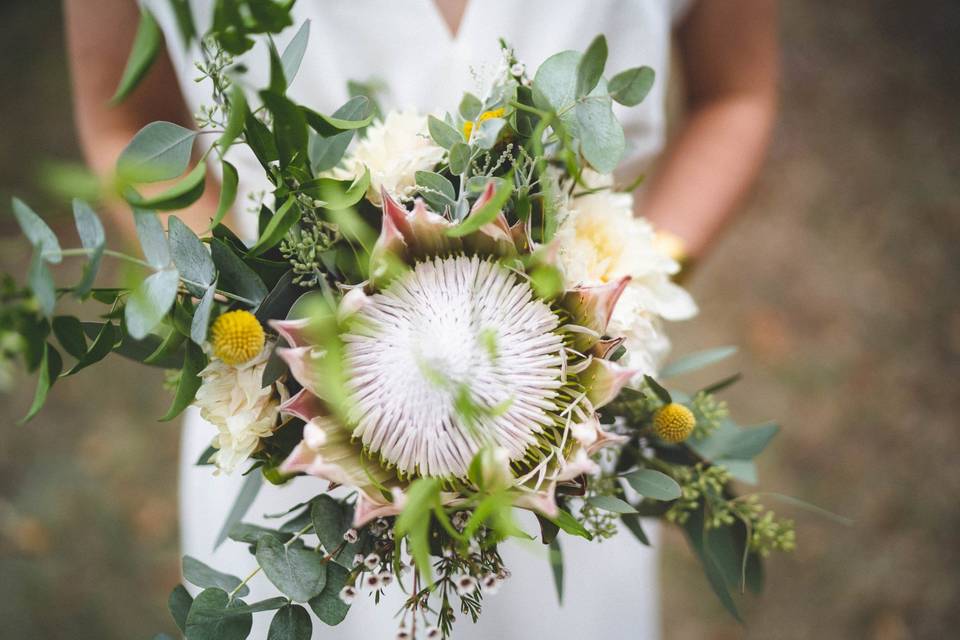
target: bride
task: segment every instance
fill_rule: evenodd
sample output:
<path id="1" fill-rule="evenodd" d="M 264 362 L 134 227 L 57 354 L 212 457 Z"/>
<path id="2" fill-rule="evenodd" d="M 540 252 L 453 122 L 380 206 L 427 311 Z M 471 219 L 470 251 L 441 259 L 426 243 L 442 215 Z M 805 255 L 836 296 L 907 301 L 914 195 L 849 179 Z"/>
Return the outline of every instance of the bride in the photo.
<path id="1" fill-rule="evenodd" d="M 353 0 L 349 2 L 301 0 L 293 6 L 295 25 L 311 20 L 309 46 L 290 93 L 296 101 L 328 113 L 347 100 L 347 80 L 375 83 L 383 89 L 377 97 L 386 108 L 428 109 L 456 103 L 498 59 L 498 38 L 503 37 L 532 71 L 550 54 L 566 49 L 583 50 L 597 33 L 605 34 L 610 45 L 610 69 L 650 65 L 658 76 L 653 90 L 640 107 L 618 110 L 628 139 L 628 152 L 620 171 L 625 183 L 658 164 L 637 199 L 637 211 L 667 233 L 676 256 L 686 262 L 702 255 L 747 188 L 760 163 L 775 111 L 776 47 L 774 0 L 693 1 L 689 0 Z M 558 604 L 545 552 L 536 545 L 510 545 L 503 555 L 514 574 L 495 596 L 487 598 L 479 625 L 458 624 L 456 638 L 525 638 L 535 634 L 555 640 L 596 637 L 650 639 L 659 637 L 659 603 L 655 551 L 622 534 L 591 550 L 587 541 L 572 537 L 565 543 L 566 583 L 563 607 Z M 118 82 L 138 18 L 135 0 L 65 0 L 78 129 L 88 161 L 98 173 L 109 174 L 120 151 L 141 126 L 153 120 L 188 121 L 210 97 L 209 88 L 194 81 L 197 50 L 184 50 L 169 0 L 143 0 L 165 31 L 169 56 L 160 61 L 134 95 L 115 109 L 105 106 Z M 227 543 L 215 548 L 215 537 L 244 481 L 239 475 L 211 477 L 211 467 L 195 466 L 216 431 L 190 412 L 183 429 L 180 482 L 182 551 L 219 569 L 244 576 L 256 563 L 243 545 Z M 391 638 L 397 630 L 398 599 L 374 611 L 370 599 L 359 598 L 346 620 L 333 630 L 317 622 L 315 637 Z M 264 485 L 245 520 L 264 523 L 262 516 L 308 499 L 323 490 L 323 483 L 307 478 L 283 487 Z M 682 125 L 666 144 L 666 104 L 672 37 L 676 35 L 687 99 Z M 253 156 L 235 146 L 230 159 L 240 172 L 241 193 L 253 194 L 268 187 Z M 252 84 L 266 84 L 268 71 L 262 43 L 243 57 Z M 195 228 L 203 228 L 216 205 L 216 188 L 190 210 Z M 200 33 L 211 19 L 213 0 L 190 1 Z M 272 593 L 260 575 L 252 583 L 250 602 Z M 270 616 L 255 616 L 251 638 L 265 638 Z M 254 234 L 255 216 L 237 211 L 237 224 Z M 132 215 L 120 210 L 116 221 L 132 231 Z M 281 49 L 297 29 L 293 27 L 276 38 Z"/>

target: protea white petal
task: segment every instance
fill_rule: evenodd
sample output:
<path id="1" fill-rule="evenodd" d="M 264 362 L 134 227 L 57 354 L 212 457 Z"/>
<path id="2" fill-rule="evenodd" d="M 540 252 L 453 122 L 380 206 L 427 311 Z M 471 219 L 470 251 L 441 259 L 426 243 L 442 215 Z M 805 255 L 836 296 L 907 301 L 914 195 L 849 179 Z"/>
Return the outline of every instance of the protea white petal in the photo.
<path id="1" fill-rule="evenodd" d="M 417 263 L 358 312 L 350 332 L 343 336 L 352 404 L 353 436 L 361 439 L 364 445 L 402 473 L 435 476 L 463 476 L 475 453 L 489 442 L 507 449 L 512 461 L 521 460 L 545 429 L 555 424 L 557 390 L 561 388 L 563 337 L 558 331 L 559 319 L 547 304 L 535 298 L 526 280 L 495 262 L 460 256 Z M 467 418 L 463 413 L 464 402 L 474 406 L 478 415 Z"/>

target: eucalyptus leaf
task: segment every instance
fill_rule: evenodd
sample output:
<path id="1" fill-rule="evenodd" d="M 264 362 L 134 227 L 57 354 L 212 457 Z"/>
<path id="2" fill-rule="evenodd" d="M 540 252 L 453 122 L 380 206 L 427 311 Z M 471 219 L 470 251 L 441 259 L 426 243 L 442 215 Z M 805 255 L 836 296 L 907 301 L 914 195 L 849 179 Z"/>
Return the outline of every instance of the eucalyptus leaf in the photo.
<path id="1" fill-rule="evenodd" d="M 294 164 L 305 166 L 309 160 L 307 148 L 308 137 L 307 132 L 307 121 L 301 109 L 295 104 L 284 96 L 270 91 L 264 91 L 259 94 L 264 104 L 273 115 L 274 137 L 281 168 Z"/>
<path id="2" fill-rule="evenodd" d="M 168 608 L 179 630 L 184 634 L 186 630 L 186 622 L 190 607 L 192 606 L 193 598 L 183 585 L 177 585 L 172 591 L 168 598 Z"/>
<path id="3" fill-rule="evenodd" d="M 334 626 L 343 621 L 349 611 L 350 605 L 346 604 L 340 597 L 340 592 L 347 584 L 350 574 L 349 570 L 336 563 L 327 563 L 327 570 L 326 583 L 322 592 L 308 601 L 310 607 L 318 618 L 327 625 Z"/>
<path id="4" fill-rule="evenodd" d="M 161 48 L 163 41 L 161 29 L 150 11 L 141 4 L 139 23 L 127 62 L 119 84 L 110 102 L 115 105 L 121 102 L 131 94 L 148 72 Z"/>
<path id="5" fill-rule="evenodd" d="M 564 509 L 559 509 L 556 517 L 549 519 L 552 523 L 567 533 L 590 540 L 594 537 L 590 533 L 574 516 Z"/>
<path id="6" fill-rule="evenodd" d="M 673 478 L 661 472 L 651 469 L 642 469 L 628 473 L 624 477 L 633 489 L 646 498 L 663 501 L 675 500 L 681 496 L 681 488 Z"/>
<path id="7" fill-rule="evenodd" d="M 299 605 L 289 604 L 278 609 L 272 620 L 268 631 L 267 640 L 310 640 L 312 633 L 312 621 L 306 609 Z"/>
<path id="8" fill-rule="evenodd" d="M 288 86 L 291 85 L 299 70 L 309 41 L 310 27 L 310 20 L 305 20 L 293 38 L 285 48 L 281 56 L 281 61 L 285 78 Z"/>
<path id="9" fill-rule="evenodd" d="M 352 509 L 324 493 L 311 501 L 311 520 L 314 526 L 314 531 L 327 553 L 331 554 L 342 545 L 344 546 L 340 553 L 334 558 L 335 561 L 350 568 L 355 544 L 344 545 L 344 534 L 352 527 Z"/>
<path id="10" fill-rule="evenodd" d="M 581 152 L 585 160 L 598 172 L 604 174 L 611 173 L 616 168 L 626 149 L 625 136 L 622 127 L 612 111 L 609 98 L 588 98 L 577 104 L 574 109 L 579 128 L 578 133 Z"/>
<path id="11" fill-rule="evenodd" d="M 18 198 L 12 198 L 12 209 L 15 217 L 22 231 L 30 243 L 37 251 L 44 261 L 56 264 L 60 263 L 62 259 L 60 246 L 56 236 L 50 228 L 31 208 Z"/>
<path id="12" fill-rule="evenodd" d="M 305 602 L 316 596 L 322 592 L 326 581 L 326 565 L 323 561 L 323 555 L 297 544 L 286 546 L 275 536 L 265 535 L 258 541 L 256 552 L 256 559 L 268 579 L 282 592 L 294 601 Z"/>
<path id="13" fill-rule="evenodd" d="M 179 275 L 176 269 L 168 268 L 156 272 L 147 277 L 133 292 L 130 296 L 125 307 L 124 317 L 127 330 L 134 339 L 142 339 L 159 324 L 165 315 L 169 312 L 175 301 L 179 285 Z"/>
<path id="14" fill-rule="evenodd" d="M 240 597 L 246 596 L 250 589 L 245 585 L 241 586 L 241 580 L 237 577 L 219 571 L 191 556 L 187 555 L 182 558 L 182 571 L 184 579 L 197 586 L 203 588 L 216 587 L 228 592 L 240 587 L 235 594 Z"/>
<path id="15" fill-rule="evenodd" d="M 650 542 L 643 528 L 638 514 L 625 514 L 621 516 L 621 520 L 626 528 L 637 538 L 637 540 L 646 546 L 650 546 Z"/>
<path id="16" fill-rule="evenodd" d="M 198 133 L 170 122 L 159 121 L 148 124 L 137 133 L 121 154 L 117 162 L 117 173 L 125 180 L 136 183 L 146 183 L 173 179 L 183 174 L 188 167 L 194 141 Z"/>
<path id="17" fill-rule="evenodd" d="M 32 293 L 42 314 L 48 318 L 52 316 L 56 303 L 56 290 L 52 275 L 45 262 L 39 249 L 33 253 L 28 272 L 28 286 Z"/>
<path id="18" fill-rule="evenodd" d="M 625 501 L 614 496 L 604 495 L 598 495 L 590 497 L 586 501 L 588 504 L 599 509 L 619 514 L 630 514 L 637 513 L 636 509 L 631 505 Z"/>
<path id="19" fill-rule="evenodd" d="M 190 334 L 191 340 L 201 347 L 205 342 L 209 326 L 216 288 L 215 284 L 210 284 L 207 288 L 195 310 L 191 323 Z"/>
<path id="20" fill-rule="evenodd" d="M 608 51 L 606 40 L 603 35 L 598 35 L 590 44 L 578 62 L 577 69 L 575 96 L 580 97 L 586 96 L 594 89 L 601 78 L 606 62 Z"/>
<path id="21" fill-rule="evenodd" d="M 301 186 L 302 191 L 314 198 L 322 201 L 325 208 L 329 210 L 340 210 L 352 207 L 362 200 L 369 188 L 370 182 L 370 173 L 367 168 L 362 176 L 353 180 L 339 180 L 325 177 L 317 178 Z"/>
<path id="22" fill-rule="evenodd" d="M 418 186 L 425 187 L 434 191 L 438 192 L 452 203 L 456 198 L 456 192 L 451 182 L 443 176 L 437 173 L 429 171 L 415 171 L 415 179 Z"/>
<path id="23" fill-rule="evenodd" d="M 653 69 L 647 66 L 643 66 L 625 70 L 613 76 L 608 83 L 608 90 L 612 99 L 621 104 L 632 107 L 641 103 L 649 93 L 654 83 L 655 73 Z"/>
<path id="24" fill-rule="evenodd" d="M 243 600 L 235 600 L 231 602 L 227 593 L 221 589 L 211 588 L 203 591 L 194 599 L 186 619 L 186 640 L 244 640 L 249 634 L 252 624 L 252 615 L 248 613 L 240 615 L 229 615 L 229 609 L 244 606 Z"/>
<path id="25" fill-rule="evenodd" d="M 215 237 L 211 242 L 211 256 L 219 272 L 218 287 L 224 291 L 241 296 L 250 301 L 251 306 L 257 306 L 267 294 L 268 290 L 262 279 L 233 252 L 224 241 Z"/>
<path id="26" fill-rule="evenodd" d="M 170 421 L 182 412 L 193 401 L 201 383 L 199 373 L 207 365 L 207 358 L 201 348 L 192 342 L 187 342 L 185 351 L 184 360 L 173 402 L 167 412 L 159 421 Z"/>
<path id="27" fill-rule="evenodd" d="M 652 377 L 648 375 L 644 375 L 645 384 L 650 388 L 660 401 L 666 404 L 673 402 L 671 394 Z"/>
<path id="28" fill-rule="evenodd" d="M 143 252 L 148 263 L 155 269 L 162 269 L 168 266 L 171 261 L 168 241 L 160 220 L 153 212 L 134 208 L 135 229 Z"/>
<path id="29" fill-rule="evenodd" d="M 200 289 L 192 292 L 196 295 L 203 295 L 204 291 L 214 282 L 216 275 L 216 270 L 208 249 L 199 239 L 188 226 L 175 216 L 171 215 L 168 220 L 169 243 L 173 261 L 183 278 L 190 280 L 200 285 Z"/>
<path id="30" fill-rule="evenodd" d="M 354 96 L 333 115 L 329 116 L 319 113 L 305 107 L 301 108 L 310 127 L 320 135 L 326 137 L 334 136 L 340 132 L 361 129 L 370 124 L 374 117 L 371 102 L 364 96 Z"/>
<path id="31" fill-rule="evenodd" d="M 83 275 L 80 282 L 74 288 L 73 293 L 79 297 L 85 296 L 93 286 L 100 264 L 106 241 L 104 229 L 98 217 L 88 204 L 78 199 L 73 200 L 73 211 L 75 223 L 83 248 L 91 251 L 83 270 Z"/>
<path id="32" fill-rule="evenodd" d="M 270 164 L 278 159 L 278 151 L 274 136 L 266 125 L 251 112 L 247 110 L 245 117 L 245 126 L 244 133 L 246 142 L 264 168 L 270 172 Z"/>

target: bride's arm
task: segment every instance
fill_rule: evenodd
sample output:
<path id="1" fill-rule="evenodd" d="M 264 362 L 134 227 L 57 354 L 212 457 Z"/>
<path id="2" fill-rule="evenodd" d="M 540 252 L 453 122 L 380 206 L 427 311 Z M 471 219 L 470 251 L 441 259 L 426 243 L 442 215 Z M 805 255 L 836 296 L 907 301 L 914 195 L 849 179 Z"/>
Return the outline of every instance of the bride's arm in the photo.
<path id="1" fill-rule="evenodd" d="M 134 0 L 64 0 L 65 26 L 72 79 L 75 120 L 81 147 L 88 163 L 95 173 L 106 178 L 112 174 L 117 157 L 140 128 L 152 121 L 163 120 L 191 126 L 191 119 L 179 89 L 174 71 L 167 55 L 163 51 L 142 83 L 125 101 L 113 107 L 109 104 L 123 71 L 139 19 L 137 4 Z M 216 190 L 208 185 L 204 197 L 189 209 L 176 214 L 195 229 L 203 228 L 216 208 Z M 129 208 L 116 201 L 109 207 L 118 226 L 132 234 L 133 219 Z"/>
<path id="2" fill-rule="evenodd" d="M 668 147 L 663 161 L 638 204 L 639 212 L 651 219 L 657 227 L 679 236 L 688 256 L 695 258 L 703 254 L 734 210 L 757 174 L 766 149 L 776 110 L 778 63 L 775 0 L 736 0 L 724 2 L 700 0 L 677 32 L 687 89 L 688 109 L 682 128 Z"/>

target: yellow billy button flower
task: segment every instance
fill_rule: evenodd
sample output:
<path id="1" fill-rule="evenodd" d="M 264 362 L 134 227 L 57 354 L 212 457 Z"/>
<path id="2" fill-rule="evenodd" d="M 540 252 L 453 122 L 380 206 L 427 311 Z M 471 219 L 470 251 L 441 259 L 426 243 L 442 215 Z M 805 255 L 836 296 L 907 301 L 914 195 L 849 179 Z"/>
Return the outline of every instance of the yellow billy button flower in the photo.
<path id="1" fill-rule="evenodd" d="M 686 407 L 677 403 L 668 403 L 655 413 L 653 420 L 653 425 L 656 435 L 663 440 L 672 443 L 679 443 L 690 437 L 696 425 L 695 415 Z"/>
<path id="2" fill-rule="evenodd" d="M 497 118 L 503 118 L 506 112 L 504 107 L 483 112 L 477 119 L 476 122 L 478 124 L 490 119 Z M 474 121 L 466 121 L 463 126 L 463 132 L 466 139 L 469 140 L 474 127 Z"/>
<path id="3" fill-rule="evenodd" d="M 263 349 L 265 342 L 265 333 L 258 319 L 250 311 L 240 310 L 234 310 L 226 313 L 218 317 L 211 328 L 211 343 L 214 356 L 229 365 L 237 365 L 242 364 L 254 358 Z"/>

